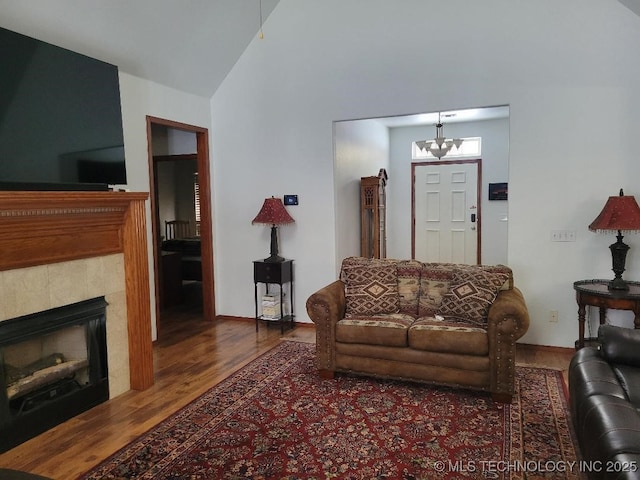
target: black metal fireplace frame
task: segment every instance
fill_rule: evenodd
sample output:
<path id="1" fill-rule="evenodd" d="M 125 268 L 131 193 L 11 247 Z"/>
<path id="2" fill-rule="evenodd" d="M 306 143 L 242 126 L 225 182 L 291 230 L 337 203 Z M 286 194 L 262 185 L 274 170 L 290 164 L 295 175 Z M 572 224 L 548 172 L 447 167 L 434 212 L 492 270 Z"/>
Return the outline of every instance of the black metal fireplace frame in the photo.
<path id="1" fill-rule="evenodd" d="M 4 452 L 109 399 L 108 372 L 106 338 L 106 311 L 107 303 L 103 296 L 69 305 L 0 322 L 0 452 Z M 89 384 L 77 390 L 62 395 L 19 415 L 12 414 L 9 403 L 5 378 L 4 348 L 8 346 L 65 328 L 85 324 L 89 366 Z"/>

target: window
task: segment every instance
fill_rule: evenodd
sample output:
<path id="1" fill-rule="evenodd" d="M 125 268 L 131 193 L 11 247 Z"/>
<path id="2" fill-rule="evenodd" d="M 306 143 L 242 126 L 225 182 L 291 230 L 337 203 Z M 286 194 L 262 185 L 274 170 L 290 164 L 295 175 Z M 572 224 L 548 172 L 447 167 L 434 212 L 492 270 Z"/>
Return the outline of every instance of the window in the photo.
<path id="1" fill-rule="evenodd" d="M 200 236 L 200 223 L 201 219 L 200 212 L 200 195 L 199 188 L 198 175 L 196 172 L 194 175 L 194 206 L 195 212 L 196 236 Z"/>
<path id="2" fill-rule="evenodd" d="M 463 142 L 459 149 L 453 146 L 449 153 L 444 158 L 448 159 L 453 158 L 481 157 L 481 137 L 469 137 L 467 138 L 463 138 Z M 422 150 L 417 147 L 416 142 L 412 142 L 412 159 L 417 160 L 432 159 L 436 158 L 429 152 Z"/>

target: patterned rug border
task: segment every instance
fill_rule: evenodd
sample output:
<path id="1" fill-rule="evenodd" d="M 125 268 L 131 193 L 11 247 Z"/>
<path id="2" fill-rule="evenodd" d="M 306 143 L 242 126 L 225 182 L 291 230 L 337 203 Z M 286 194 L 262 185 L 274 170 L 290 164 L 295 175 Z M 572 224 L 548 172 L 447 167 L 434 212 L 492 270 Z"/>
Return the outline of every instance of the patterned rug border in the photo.
<path id="1" fill-rule="evenodd" d="M 223 379 L 210 387 L 204 392 L 174 412 L 163 419 L 157 424 L 150 427 L 135 438 L 94 466 L 83 473 L 78 479 L 82 479 L 102 465 L 111 461 L 131 447 L 135 443 L 141 441 L 161 428 L 163 424 L 167 424 L 184 414 L 186 410 L 196 406 L 215 389 L 221 388 L 234 382 L 236 378 L 241 376 L 250 368 L 263 360 L 279 354 L 280 350 L 286 345 L 290 344 L 295 345 L 311 346 L 315 349 L 315 343 L 308 342 L 289 339 L 282 339 L 277 345 L 253 358 Z"/>
<path id="2" fill-rule="evenodd" d="M 315 343 L 299 341 L 292 339 L 282 339 L 280 343 L 241 366 L 237 370 L 155 425 L 147 430 L 84 473 L 78 478 L 83 479 L 105 467 L 121 455 L 130 454 L 135 444 L 140 444 L 141 449 L 151 439 L 170 427 L 184 415 L 206 401 L 214 391 L 226 391 L 244 377 L 247 377 L 264 362 L 274 357 L 285 356 L 286 360 L 279 363 L 279 367 L 263 375 L 250 391 L 256 392 L 288 371 L 291 363 L 298 361 L 304 350 L 315 350 Z M 547 393 L 552 402 L 554 419 L 566 422 L 558 429 L 568 433 L 561 440 L 561 457 L 566 458 L 573 451 L 577 461 L 581 459 L 570 418 L 568 406 L 568 393 L 562 370 L 540 366 L 533 366 L 516 364 L 516 375 L 526 377 L 528 372 L 540 371 L 547 380 Z M 509 410 L 509 416 L 505 422 L 505 442 L 508 446 L 505 459 L 516 464 L 524 458 L 523 430 L 513 431 L 512 426 L 521 424 L 520 419 L 523 414 L 520 391 L 520 382 L 518 382 L 518 389 L 512 403 L 506 406 Z M 519 480 L 539 478 L 561 478 L 534 474 L 527 472 L 512 471 L 494 477 L 483 474 L 480 478 L 497 478 L 505 480 Z M 452 392 L 465 392 L 466 390 L 454 387 L 421 384 L 428 388 Z M 562 478 L 571 479 L 580 479 L 584 477 L 578 472 L 567 472 Z M 154 478 L 156 465 L 137 478 Z M 252 393 L 245 393 L 235 402 L 254 397 Z M 190 447 L 184 446 L 169 456 L 173 457 Z M 490 397 L 488 393 L 469 390 L 470 393 Z M 230 408 L 236 409 L 237 403 L 233 402 Z M 227 413 L 221 413 L 219 417 L 224 418 Z M 392 380 L 380 380 L 384 382 L 395 382 Z M 197 439 L 193 438 L 189 443 L 194 443 Z M 442 478 L 459 478 L 446 476 Z"/>

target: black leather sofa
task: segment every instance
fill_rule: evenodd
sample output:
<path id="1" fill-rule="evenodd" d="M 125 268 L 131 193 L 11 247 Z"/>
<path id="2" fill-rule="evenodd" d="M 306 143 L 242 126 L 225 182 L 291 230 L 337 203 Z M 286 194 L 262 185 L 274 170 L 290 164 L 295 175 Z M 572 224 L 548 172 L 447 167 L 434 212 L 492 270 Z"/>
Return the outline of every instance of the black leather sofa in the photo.
<path id="1" fill-rule="evenodd" d="M 583 459 L 580 470 L 588 474 L 589 479 L 618 480 L 640 479 L 640 331 L 603 324 L 598 331 L 598 347 L 585 347 L 575 353 L 569 366 L 569 386 L 571 415 Z"/>

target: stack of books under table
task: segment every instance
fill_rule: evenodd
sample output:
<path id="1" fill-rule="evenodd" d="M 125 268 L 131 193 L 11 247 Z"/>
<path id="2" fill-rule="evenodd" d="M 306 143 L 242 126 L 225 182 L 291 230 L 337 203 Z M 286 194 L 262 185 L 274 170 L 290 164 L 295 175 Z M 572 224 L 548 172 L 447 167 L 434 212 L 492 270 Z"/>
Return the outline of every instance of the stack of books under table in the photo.
<path id="1" fill-rule="evenodd" d="M 262 314 L 261 318 L 265 320 L 281 320 L 281 312 L 280 299 L 279 295 L 263 295 L 262 300 Z"/>

